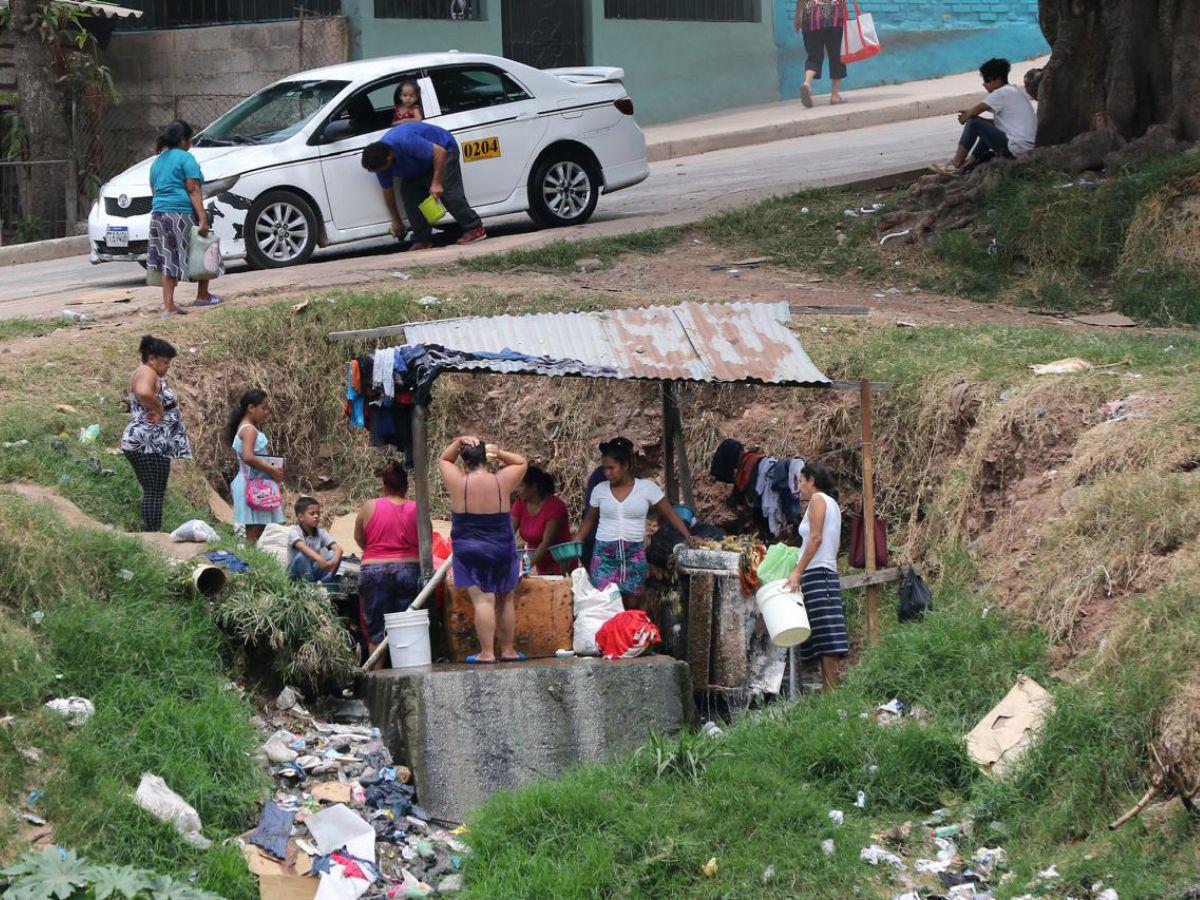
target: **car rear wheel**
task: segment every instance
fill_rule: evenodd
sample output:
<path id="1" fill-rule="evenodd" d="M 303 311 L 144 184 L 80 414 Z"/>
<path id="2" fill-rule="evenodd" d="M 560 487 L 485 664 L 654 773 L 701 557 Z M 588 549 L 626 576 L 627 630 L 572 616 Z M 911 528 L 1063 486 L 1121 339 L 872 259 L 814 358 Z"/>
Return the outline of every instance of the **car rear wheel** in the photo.
<path id="1" fill-rule="evenodd" d="M 316 246 L 317 238 L 316 216 L 308 202 L 297 194 L 284 190 L 271 190 L 255 200 L 247 216 L 244 229 L 248 259 L 255 268 L 276 268 L 302 264 L 310 258 Z"/>
<path id="2" fill-rule="evenodd" d="M 567 152 L 551 153 L 535 167 L 529 186 L 530 216 L 540 225 L 547 227 L 563 227 L 581 224 L 591 217 L 599 199 L 600 181 L 592 165 L 580 155 Z"/>

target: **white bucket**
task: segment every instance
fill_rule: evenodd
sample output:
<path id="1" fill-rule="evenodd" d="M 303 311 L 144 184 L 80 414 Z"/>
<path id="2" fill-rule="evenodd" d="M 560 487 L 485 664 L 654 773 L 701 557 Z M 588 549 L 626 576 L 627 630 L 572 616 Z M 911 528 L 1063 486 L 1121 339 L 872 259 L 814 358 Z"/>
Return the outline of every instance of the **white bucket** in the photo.
<path id="1" fill-rule="evenodd" d="M 425 608 L 388 614 L 384 616 L 392 668 L 400 668 L 430 665 L 432 660 L 428 612 Z"/>
<path id="2" fill-rule="evenodd" d="M 811 634 L 811 630 L 801 594 L 788 591 L 786 580 L 777 580 L 765 584 L 758 589 L 756 596 L 757 605 L 762 614 L 773 644 L 780 647 L 792 647 L 805 642 Z"/>

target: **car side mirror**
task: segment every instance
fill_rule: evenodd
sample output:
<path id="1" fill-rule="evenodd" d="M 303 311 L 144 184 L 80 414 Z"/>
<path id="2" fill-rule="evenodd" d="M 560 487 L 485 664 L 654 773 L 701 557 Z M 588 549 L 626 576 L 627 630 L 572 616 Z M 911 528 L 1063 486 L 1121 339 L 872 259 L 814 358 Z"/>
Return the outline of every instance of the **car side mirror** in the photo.
<path id="1" fill-rule="evenodd" d="M 322 142 L 331 142 L 343 139 L 352 135 L 352 121 L 349 119 L 340 119 L 330 122 L 324 129 L 322 135 Z"/>

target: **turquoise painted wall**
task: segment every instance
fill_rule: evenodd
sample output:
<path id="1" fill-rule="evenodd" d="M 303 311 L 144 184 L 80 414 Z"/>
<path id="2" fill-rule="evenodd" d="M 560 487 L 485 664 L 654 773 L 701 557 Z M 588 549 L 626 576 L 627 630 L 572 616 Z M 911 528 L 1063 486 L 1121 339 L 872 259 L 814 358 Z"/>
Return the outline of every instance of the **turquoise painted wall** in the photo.
<path id="1" fill-rule="evenodd" d="M 626 72 L 625 84 L 634 102 L 638 122 L 648 124 L 698 116 L 718 110 L 779 100 L 779 82 L 769 0 L 764 0 L 760 23 L 714 23 L 644 20 L 606 20 L 603 15 L 603 0 L 591 0 L 590 31 L 591 63 L 622 66 Z"/>
<path id="2" fill-rule="evenodd" d="M 917 80 L 970 71 L 990 57 L 1001 56 L 1015 61 L 1032 58 L 1050 52 L 1038 23 L 1037 0 L 870 0 L 859 5 L 873 15 L 884 52 L 874 59 L 850 65 L 846 86 L 850 88 Z M 795 98 L 804 77 L 805 54 L 801 37 L 793 28 L 796 0 L 774 0 L 775 40 L 778 50 L 779 94 L 784 98 Z"/>
<path id="3" fill-rule="evenodd" d="M 484 4 L 485 19 L 469 21 L 450 21 L 374 18 L 374 0 L 342 0 L 342 11 L 351 20 L 351 58 L 360 59 L 421 52 L 435 52 L 456 49 L 461 51 L 500 54 L 502 45 L 499 0 L 490 0 Z"/>
<path id="4" fill-rule="evenodd" d="M 587 0 L 585 40 L 591 64 L 622 66 L 626 72 L 625 84 L 634 100 L 638 121 L 645 124 L 695 116 L 719 109 L 778 100 L 779 82 L 770 0 L 762 0 L 763 13 L 758 23 L 707 23 L 646 20 L 605 20 L 602 0 Z M 502 55 L 501 0 L 486 0 L 483 21 L 450 21 L 383 19 L 374 17 L 374 0 L 343 0 L 342 9 L 351 21 L 351 58 L 366 58 L 425 51 L 458 50 Z"/>

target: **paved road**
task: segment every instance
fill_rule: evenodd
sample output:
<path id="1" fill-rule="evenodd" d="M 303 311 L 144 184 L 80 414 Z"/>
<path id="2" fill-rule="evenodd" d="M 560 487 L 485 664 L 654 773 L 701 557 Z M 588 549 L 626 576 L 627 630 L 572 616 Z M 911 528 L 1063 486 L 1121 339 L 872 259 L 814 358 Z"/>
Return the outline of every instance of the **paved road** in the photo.
<path id="1" fill-rule="evenodd" d="M 653 163 L 650 179 L 636 187 L 602 198 L 596 214 L 589 224 L 568 230 L 537 231 L 524 215 L 489 221 L 492 239 L 470 248 L 446 247 L 408 257 L 393 252 L 394 242 L 377 239 L 319 252 L 307 265 L 283 270 L 252 271 L 234 263 L 221 283 L 221 294 L 350 286 L 383 277 L 386 271 L 419 263 L 428 264 L 565 238 L 576 239 L 689 222 L 716 211 L 809 186 L 826 185 L 913 168 L 949 155 L 960 129 L 952 116 L 787 140 Z M 159 290 L 145 286 L 142 268 L 124 262 L 92 266 L 84 257 L 9 267 L 0 271 L 0 317 L 54 315 L 67 304 L 87 303 L 92 310 L 128 311 L 131 306 L 107 307 L 111 301 L 128 296 L 137 305 L 151 306 Z"/>

